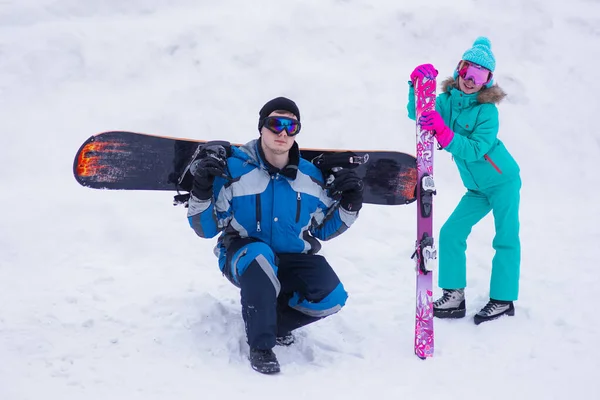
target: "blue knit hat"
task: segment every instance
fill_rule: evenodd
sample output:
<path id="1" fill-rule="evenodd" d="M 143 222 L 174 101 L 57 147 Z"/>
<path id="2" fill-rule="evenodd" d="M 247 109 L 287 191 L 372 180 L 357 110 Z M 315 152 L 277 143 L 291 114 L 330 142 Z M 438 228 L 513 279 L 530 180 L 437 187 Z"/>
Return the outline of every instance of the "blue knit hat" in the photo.
<path id="1" fill-rule="evenodd" d="M 493 72 L 494 72 L 496 65 L 496 61 L 491 49 L 491 41 L 486 37 L 480 36 L 474 41 L 473 47 L 464 52 L 462 59 L 479 65 Z M 490 88 L 493 84 L 493 79 L 485 86 Z M 455 80 L 458 76 L 458 71 L 455 70 L 454 75 Z"/>

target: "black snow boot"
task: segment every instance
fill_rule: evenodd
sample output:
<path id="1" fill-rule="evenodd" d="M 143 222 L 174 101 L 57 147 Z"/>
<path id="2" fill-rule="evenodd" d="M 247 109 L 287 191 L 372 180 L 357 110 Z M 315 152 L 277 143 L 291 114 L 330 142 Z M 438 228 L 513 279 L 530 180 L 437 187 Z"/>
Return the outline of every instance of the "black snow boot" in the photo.
<path id="1" fill-rule="evenodd" d="M 483 322 L 484 322 L 496 319 L 504 315 L 514 316 L 515 312 L 514 305 L 512 301 L 503 301 L 491 299 L 490 300 L 483 309 L 478 312 L 474 317 L 474 323 L 478 325 Z"/>
<path id="2" fill-rule="evenodd" d="M 275 354 L 271 349 L 264 350 L 260 349 L 250 349 L 249 358 L 252 368 L 257 371 L 264 374 L 274 374 L 280 372 L 280 366 Z"/>
<path id="3" fill-rule="evenodd" d="M 466 307 L 464 289 L 443 289 L 443 295 L 433 303 L 434 311 L 434 316 L 438 318 L 463 318 L 466 314 Z"/>

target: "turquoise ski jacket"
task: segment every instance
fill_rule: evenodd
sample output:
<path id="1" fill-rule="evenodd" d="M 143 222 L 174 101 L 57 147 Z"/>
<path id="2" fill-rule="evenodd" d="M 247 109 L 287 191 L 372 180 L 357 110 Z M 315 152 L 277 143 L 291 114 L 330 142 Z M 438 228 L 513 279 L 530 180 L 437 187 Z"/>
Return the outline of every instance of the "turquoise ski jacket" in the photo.
<path id="1" fill-rule="evenodd" d="M 440 114 L 446 124 L 454 133 L 454 137 L 445 150 L 452 154 L 459 171 L 463 183 L 467 189 L 476 190 L 484 189 L 502 184 L 512 180 L 519 176 L 520 169 L 517 163 L 503 144 L 497 137 L 499 129 L 498 110 L 496 106 L 506 95 L 502 89 L 496 85 L 473 94 L 465 94 L 457 87 L 457 83 L 454 78 L 449 78 L 442 83 L 443 93 L 436 98 L 436 109 Z M 414 88 L 410 86 L 407 109 L 409 118 L 415 120 Z"/>

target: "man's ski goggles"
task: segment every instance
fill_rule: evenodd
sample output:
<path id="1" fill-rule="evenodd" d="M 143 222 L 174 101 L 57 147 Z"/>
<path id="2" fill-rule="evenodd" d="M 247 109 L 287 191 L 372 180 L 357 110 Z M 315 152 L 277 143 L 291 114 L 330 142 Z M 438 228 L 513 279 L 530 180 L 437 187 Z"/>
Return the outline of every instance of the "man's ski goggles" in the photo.
<path id="1" fill-rule="evenodd" d="M 487 69 L 476 64 L 471 63 L 466 61 L 462 61 L 459 65 L 458 74 L 461 77 L 466 80 L 471 80 L 477 85 L 484 85 L 490 82 L 492 78 L 492 72 Z"/>
<path id="2" fill-rule="evenodd" d="M 295 119 L 287 117 L 268 117 L 263 120 L 263 126 L 275 134 L 279 134 L 285 130 L 288 136 L 295 136 L 300 132 L 301 126 L 300 122 Z"/>

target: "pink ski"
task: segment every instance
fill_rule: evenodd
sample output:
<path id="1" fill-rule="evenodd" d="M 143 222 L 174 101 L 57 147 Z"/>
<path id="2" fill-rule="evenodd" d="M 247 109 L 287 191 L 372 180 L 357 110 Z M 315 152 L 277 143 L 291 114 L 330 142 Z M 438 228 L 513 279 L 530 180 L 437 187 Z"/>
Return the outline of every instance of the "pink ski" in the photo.
<path id="1" fill-rule="evenodd" d="M 418 122 L 423 112 L 435 110 L 436 90 L 436 79 L 421 78 L 416 80 L 414 84 L 416 111 L 416 147 L 417 169 L 417 190 L 416 194 L 417 212 L 417 234 L 416 247 L 413 258 L 416 262 L 417 281 L 416 286 L 416 311 L 414 348 L 416 355 L 422 359 L 433 356 L 434 350 L 434 336 L 432 288 L 432 273 L 434 261 L 437 257 L 432 231 L 433 223 L 433 196 L 436 192 L 433 177 L 433 156 L 434 146 L 432 132 L 423 130 Z"/>

